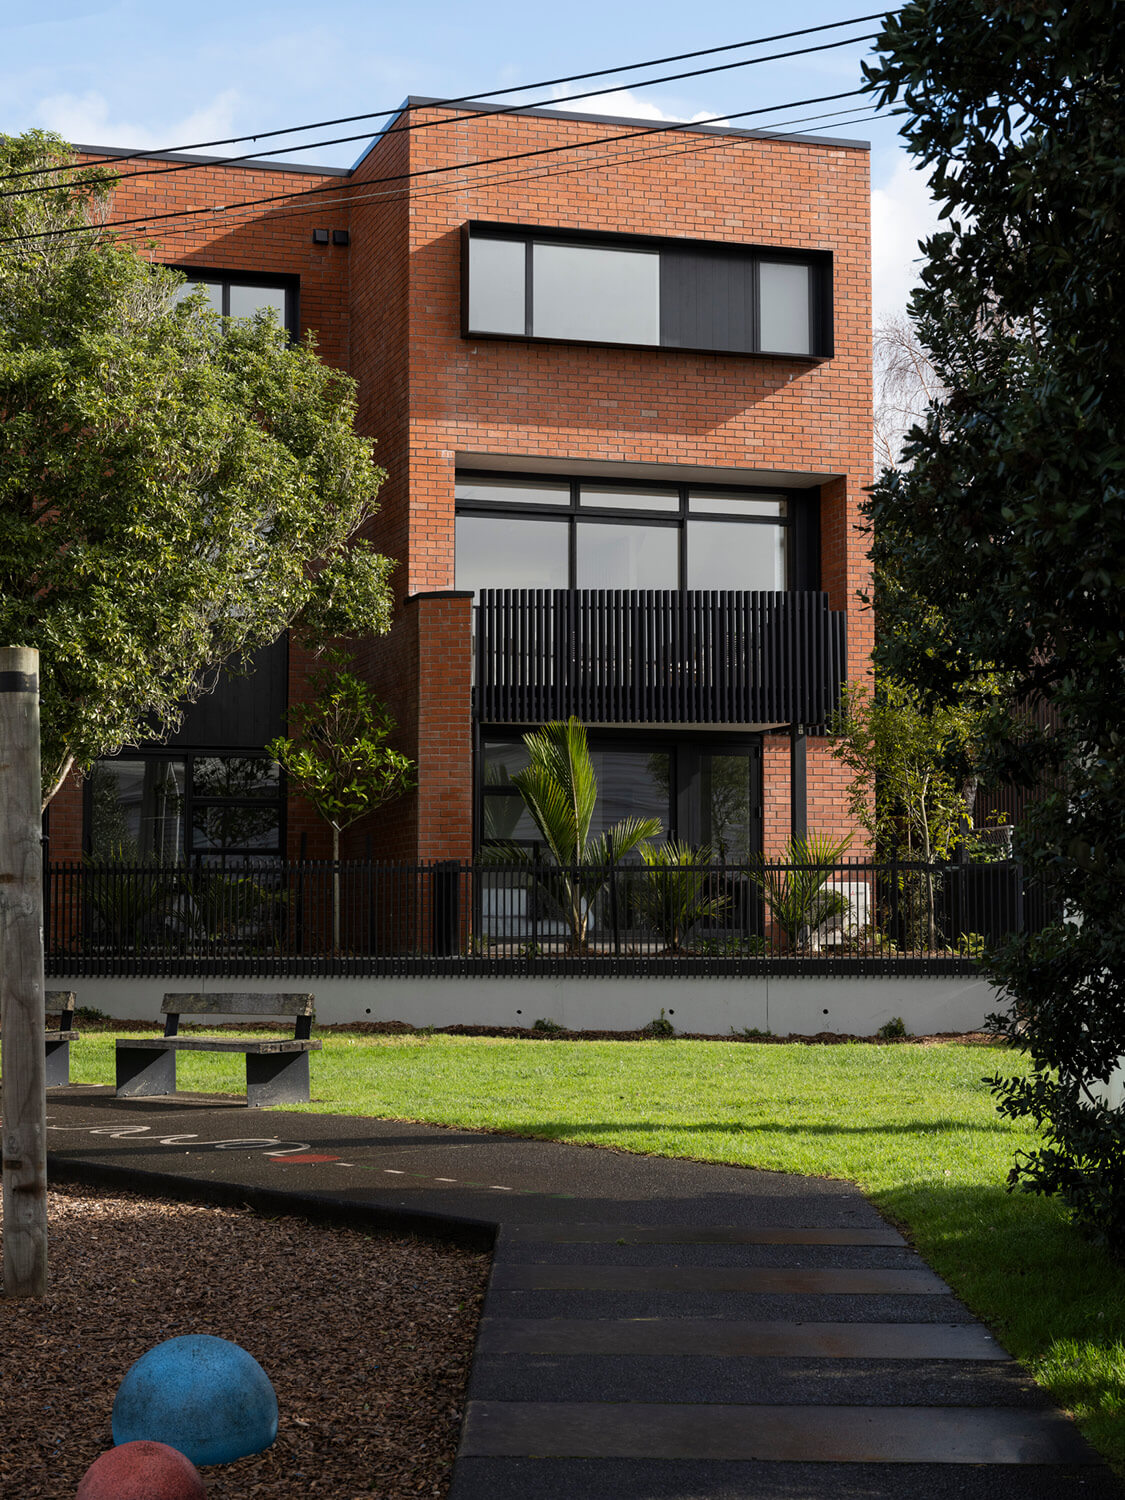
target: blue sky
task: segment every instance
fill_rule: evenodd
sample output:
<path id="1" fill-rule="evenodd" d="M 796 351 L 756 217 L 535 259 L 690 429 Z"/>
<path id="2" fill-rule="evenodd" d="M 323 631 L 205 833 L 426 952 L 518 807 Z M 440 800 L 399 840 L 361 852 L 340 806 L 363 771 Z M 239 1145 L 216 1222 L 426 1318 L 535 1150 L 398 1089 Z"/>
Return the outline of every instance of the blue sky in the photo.
<path id="1" fill-rule="evenodd" d="M 614 86 L 613 95 L 572 106 L 597 112 L 695 120 L 768 106 L 762 121 L 774 125 L 815 110 L 773 110 L 794 100 L 857 88 L 867 41 L 809 55 L 642 88 L 641 79 L 870 33 L 876 22 L 687 63 L 636 70 L 625 64 L 847 19 L 874 7 L 819 0 L 783 6 L 713 0 L 704 13 L 684 4 L 581 0 L 550 7 L 506 0 L 473 7 L 440 0 L 408 6 L 329 0 L 315 10 L 306 3 L 202 0 L 183 8 L 140 0 L 47 0 L 39 5 L 0 0 L 0 130 L 13 134 L 40 125 L 86 144 L 160 148 L 392 108 L 407 94 L 487 97 L 492 90 L 595 69 L 615 68 L 604 80 L 510 96 L 523 102 L 557 99 L 586 88 Z M 838 126 L 825 119 L 796 128 L 872 141 L 875 307 L 888 312 L 903 307 L 913 273 L 916 240 L 931 227 L 935 212 L 888 119 L 852 118 L 869 110 L 863 98 Z M 358 142 L 313 149 L 315 140 L 363 131 L 363 124 L 285 137 L 277 152 L 282 159 L 350 165 L 362 148 Z M 817 106 L 838 111 L 853 101 Z"/>

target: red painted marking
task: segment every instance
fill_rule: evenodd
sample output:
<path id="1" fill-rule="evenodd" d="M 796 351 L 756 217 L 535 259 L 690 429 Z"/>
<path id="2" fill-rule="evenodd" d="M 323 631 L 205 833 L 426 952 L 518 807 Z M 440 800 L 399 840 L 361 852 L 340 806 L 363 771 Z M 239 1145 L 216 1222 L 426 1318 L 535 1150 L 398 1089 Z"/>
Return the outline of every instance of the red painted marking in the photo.
<path id="1" fill-rule="evenodd" d="M 283 1164 L 294 1163 L 299 1164 L 332 1162 L 340 1160 L 336 1156 L 307 1153 L 305 1154 L 297 1154 L 268 1158 L 276 1164 Z"/>

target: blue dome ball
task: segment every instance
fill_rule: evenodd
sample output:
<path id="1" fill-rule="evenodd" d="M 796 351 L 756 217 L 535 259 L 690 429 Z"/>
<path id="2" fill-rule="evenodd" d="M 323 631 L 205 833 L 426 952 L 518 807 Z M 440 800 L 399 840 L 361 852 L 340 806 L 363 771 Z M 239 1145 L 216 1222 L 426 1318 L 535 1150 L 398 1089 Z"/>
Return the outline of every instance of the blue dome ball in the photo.
<path id="1" fill-rule="evenodd" d="M 236 1343 L 210 1335 L 190 1335 L 170 1339 L 147 1352 L 129 1368 L 121 1383 L 113 1406 L 112 1427 L 115 1445 L 142 1440 L 163 1443 L 178 1450 L 197 1466 L 227 1463 L 270 1447 L 278 1431 L 278 1404 L 272 1384 L 259 1363 Z"/>

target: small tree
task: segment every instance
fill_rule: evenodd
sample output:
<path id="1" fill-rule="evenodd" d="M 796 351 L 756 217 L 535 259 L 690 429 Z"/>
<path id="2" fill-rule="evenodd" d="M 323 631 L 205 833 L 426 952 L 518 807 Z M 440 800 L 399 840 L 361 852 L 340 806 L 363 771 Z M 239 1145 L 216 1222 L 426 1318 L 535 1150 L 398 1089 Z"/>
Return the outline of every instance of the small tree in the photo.
<path id="1" fill-rule="evenodd" d="M 352 659 L 346 652 L 330 649 L 309 676 L 313 698 L 290 709 L 288 719 L 294 737 L 275 737 L 265 750 L 280 763 L 295 791 L 309 801 L 332 830 L 333 890 L 333 948 L 338 951 L 340 940 L 340 834 L 358 819 L 416 786 L 413 761 L 386 743 L 397 726 L 386 705 L 377 699 L 369 686 L 351 671 Z"/>
<path id="2" fill-rule="evenodd" d="M 659 818 L 624 818 L 594 838 L 589 834 L 597 797 L 597 784 L 583 724 L 573 716 L 565 722 L 554 721 L 523 737 L 531 763 L 512 777 L 558 868 L 543 885 L 568 925 L 575 949 L 585 949 L 590 915 L 614 865 L 644 841 L 657 838 L 662 831 Z M 502 856 L 530 862 L 527 850 L 510 846 L 499 851 Z"/>
<path id="3" fill-rule="evenodd" d="M 851 843 L 851 835 L 835 840 L 826 835 L 810 833 L 791 837 L 785 848 L 782 863 L 777 865 L 761 860 L 750 868 L 750 876 L 761 890 L 772 917 L 781 931 L 788 951 L 795 952 L 806 942 L 814 929 L 845 914 L 848 904 L 845 894 L 829 885 L 838 863 Z"/>
<path id="4" fill-rule="evenodd" d="M 849 794 L 849 811 L 872 838 L 878 858 L 919 858 L 926 862 L 947 858 L 973 816 L 969 793 L 975 791 L 975 777 L 964 775 L 971 762 L 971 744 L 977 721 L 971 708 L 925 706 L 917 693 L 901 682 L 885 677 L 873 697 L 862 683 L 845 688 L 841 710 L 831 721 L 831 754 L 852 772 Z"/>
<path id="5" fill-rule="evenodd" d="M 716 889 L 714 872 L 707 868 L 715 862 L 715 851 L 708 845 L 696 848 L 673 839 L 661 844 L 642 843 L 638 849 L 645 868 L 644 878 L 635 885 L 632 898 L 637 911 L 664 940 L 671 952 L 680 952 L 688 933 L 699 922 L 720 917 L 729 906 L 728 897 Z"/>

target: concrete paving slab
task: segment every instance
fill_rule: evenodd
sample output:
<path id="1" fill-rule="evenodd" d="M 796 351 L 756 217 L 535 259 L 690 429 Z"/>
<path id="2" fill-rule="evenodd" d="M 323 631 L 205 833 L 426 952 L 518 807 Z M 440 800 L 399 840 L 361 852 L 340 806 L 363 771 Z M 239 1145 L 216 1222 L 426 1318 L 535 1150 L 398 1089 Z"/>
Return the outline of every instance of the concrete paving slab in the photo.
<path id="1" fill-rule="evenodd" d="M 848 1359 L 998 1361 L 1006 1357 L 997 1340 L 979 1324 L 838 1323 L 807 1323 L 688 1318 L 607 1320 L 583 1319 L 515 1319 L 487 1316 L 481 1320 L 477 1343 L 478 1354 L 667 1356 L 698 1355 L 738 1359 L 775 1357 Z"/>
<path id="2" fill-rule="evenodd" d="M 681 1460 L 603 1460 L 499 1459 L 463 1457 L 458 1460 L 448 1500 L 1120 1500 L 1122 1491 L 1109 1469 L 1072 1466 L 1043 1466 L 787 1463 Z"/>
<path id="3" fill-rule="evenodd" d="M 482 1355 L 479 1350 L 473 1369 L 473 1395 L 481 1401 L 542 1402 L 681 1402 L 756 1405 L 906 1406 L 929 1407 L 997 1406 L 1050 1409 L 1046 1396 L 1013 1361 L 900 1360 L 808 1358 L 614 1355 L 542 1356 Z"/>
<path id="4" fill-rule="evenodd" d="M 495 1249 L 496 1260 L 514 1264 L 669 1266 L 823 1268 L 917 1269 L 923 1265 L 916 1252 L 906 1247 L 758 1244 L 674 1243 L 625 1244 L 515 1240 L 501 1233 Z"/>
<path id="5" fill-rule="evenodd" d="M 718 1292 L 810 1295 L 947 1295 L 950 1288 L 928 1269 L 757 1267 L 594 1265 L 519 1263 L 499 1261 L 494 1267 L 490 1284 L 498 1292 L 526 1290 L 556 1290 L 699 1293 Z"/>
<path id="6" fill-rule="evenodd" d="M 897 1230 L 881 1226 L 820 1228 L 806 1226 L 774 1227 L 710 1226 L 686 1229 L 673 1225 L 644 1226 L 629 1224 L 592 1223 L 569 1226 L 539 1225 L 514 1226 L 506 1233 L 509 1241 L 552 1242 L 563 1244 L 611 1245 L 693 1244 L 697 1245 L 872 1246 L 906 1247 L 906 1241 Z"/>
<path id="7" fill-rule="evenodd" d="M 928 1294 L 888 1296 L 874 1294 L 840 1295 L 660 1292 L 553 1290 L 498 1291 L 490 1288 L 485 1309 L 490 1316 L 519 1318 L 620 1319 L 689 1317 L 693 1318 L 750 1319 L 854 1323 L 874 1322 L 933 1323 L 975 1322 L 972 1316 L 955 1297 Z"/>
<path id="8" fill-rule="evenodd" d="M 993 1408 L 747 1405 L 577 1402 L 569 1403 L 473 1401 L 468 1402 L 460 1452 L 466 1456 L 599 1457 L 872 1463 L 1097 1465 L 1099 1461 L 1070 1421 L 1054 1413 Z"/>

